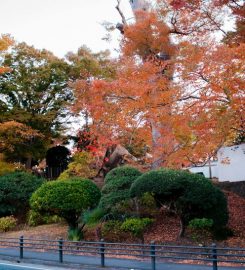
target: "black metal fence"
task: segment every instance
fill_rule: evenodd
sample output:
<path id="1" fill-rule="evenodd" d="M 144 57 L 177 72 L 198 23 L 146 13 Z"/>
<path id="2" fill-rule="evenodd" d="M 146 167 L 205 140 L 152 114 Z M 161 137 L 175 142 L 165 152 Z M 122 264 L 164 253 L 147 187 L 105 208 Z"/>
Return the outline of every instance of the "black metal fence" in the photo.
<path id="1" fill-rule="evenodd" d="M 225 264 L 226 265 L 245 267 L 245 248 L 227 248 L 217 247 L 214 243 L 210 246 L 185 246 L 163 245 L 159 245 L 152 242 L 148 244 L 110 243 L 102 240 L 99 242 L 77 241 L 67 241 L 62 239 L 56 240 L 35 239 L 25 238 L 22 235 L 19 239 L 15 238 L 8 238 L 0 237 L 0 247 L 2 255 L 7 248 L 13 248 L 17 250 L 17 256 L 21 259 L 25 258 L 25 251 L 54 252 L 57 256 L 57 262 L 64 263 L 64 254 L 69 254 L 83 256 L 100 256 L 100 266 L 103 267 L 106 265 L 106 259 L 113 258 L 125 258 L 135 260 L 140 259 L 149 264 L 149 269 L 156 270 L 157 265 L 164 262 L 178 262 L 194 264 L 198 262 L 206 265 L 210 265 L 210 269 L 217 270 L 219 265 Z"/>

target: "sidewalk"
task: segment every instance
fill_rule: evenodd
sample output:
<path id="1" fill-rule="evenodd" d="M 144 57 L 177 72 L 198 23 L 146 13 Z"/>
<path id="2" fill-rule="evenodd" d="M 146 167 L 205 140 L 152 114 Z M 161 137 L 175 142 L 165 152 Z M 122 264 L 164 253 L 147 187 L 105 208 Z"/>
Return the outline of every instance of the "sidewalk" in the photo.
<path id="1" fill-rule="evenodd" d="M 0 260 L 7 260 L 12 262 L 26 263 L 33 263 L 45 266 L 45 269 L 53 269 L 52 267 L 54 266 L 61 270 L 66 269 L 81 269 L 85 270 L 90 269 L 95 269 L 99 270 L 103 269 L 114 270 L 151 270 L 151 261 L 146 261 L 124 259 L 105 258 L 105 268 L 100 267 L 100 257 L 94 256 L 68 255 L 65 254 L 63 258 L 63 263 L 58 263 L 58 253 L 37 252 L 29 251 L 24 251 L 24 259 L 20 262 L 19 257 L 19 251 L 15 249 L 10 249 L 0 248 Z M 208 266 L 187 264 L 181 264 L 157 262 L 156 265 L 156 270 L 212 270 L 212 265 Z M 244 270 L 245 267 L 221 267 L 221 266 L 217 269 L 228 270 Z M 47 268 L 47 266 L 51 267 L 52 268 Z"/>

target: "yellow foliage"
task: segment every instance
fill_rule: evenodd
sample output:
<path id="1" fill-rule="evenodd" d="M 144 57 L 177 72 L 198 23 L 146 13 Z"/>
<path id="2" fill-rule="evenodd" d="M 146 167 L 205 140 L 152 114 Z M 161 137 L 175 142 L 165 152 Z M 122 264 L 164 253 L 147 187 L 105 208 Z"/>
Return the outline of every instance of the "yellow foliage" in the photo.
<path id="1" fill-rule="evenodd" d="M 14 171 L 16 170 L 16 168 L 14 164 L 8 163 L 4 161 L 0 161 L 0 176 Z"/>
<path id="2" fill-rule="evenodd" d="M 13 43 L 13 39 L 7 35 L 3 35 L 1 36 L 0 37 L 0 53 L 6 51 L 10 45 L 11 46 Z M 4 73 L 5 72 L 9 71 L 9 68 L 7 67 L 0 66 L 0 74 Z"/>
<path id="3" fill-rule="evenodd" d="M 79 152 L 74 155 L 73 158 L 73 162 L 72 162 L 68 165 L 68 169 L 63 172 L 59 177 L 58 180 L 65 180 L 71 177 L 78 176 L 76 177 L 87 178 L 91 178 L 95 176 L 97 172 L 94 165 L 95 161 L 91 153 L 90 153 L 83 151 L 84 152 Z"/>

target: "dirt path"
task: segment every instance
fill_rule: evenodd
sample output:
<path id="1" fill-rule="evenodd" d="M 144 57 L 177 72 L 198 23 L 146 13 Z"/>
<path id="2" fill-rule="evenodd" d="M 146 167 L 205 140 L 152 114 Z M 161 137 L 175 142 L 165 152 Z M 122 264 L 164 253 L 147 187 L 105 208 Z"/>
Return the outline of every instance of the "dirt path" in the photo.
<path id="1" fill-rule="evenodd" d="M 24 226 L 24 227 L 17 230 L 4 233 L 0 233 L 0 237 L 18 238 L 23 235 L 26 238 L 36 238 L 54 240 L 61 238 L 67 239 L 67 225 L 63 224 L 51 224 L 47 225 L 41 225 L 36 227 L 32 227 Z"/>

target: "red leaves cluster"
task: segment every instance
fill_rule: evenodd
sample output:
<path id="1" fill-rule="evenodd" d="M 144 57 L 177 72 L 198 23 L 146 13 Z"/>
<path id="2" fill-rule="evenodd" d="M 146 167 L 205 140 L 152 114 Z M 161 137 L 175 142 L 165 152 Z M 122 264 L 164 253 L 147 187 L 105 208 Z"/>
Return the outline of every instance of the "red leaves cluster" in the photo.
<path id="1" fill-rule="evenodd" d="M 182 8 L 189 8 L 193 9 L 198 7 L 200 3 L 199 2 L 201 1 L 197 0 L 172 0 L 170 4 L 174 9 L 178 10 Z"/>
<path id="2" fill-rule="evenodd" d="M 91 132 L 91 131 L 84 130 L 80 130 L 77 135 L 78 139 L 77 146 L 77 150 L 80 151 L 87 151 L 93 153 L 91 154 L 96 154 L 98 151 L 99 146 L 98 143 L 96 136 L 94 136 Z"/>

